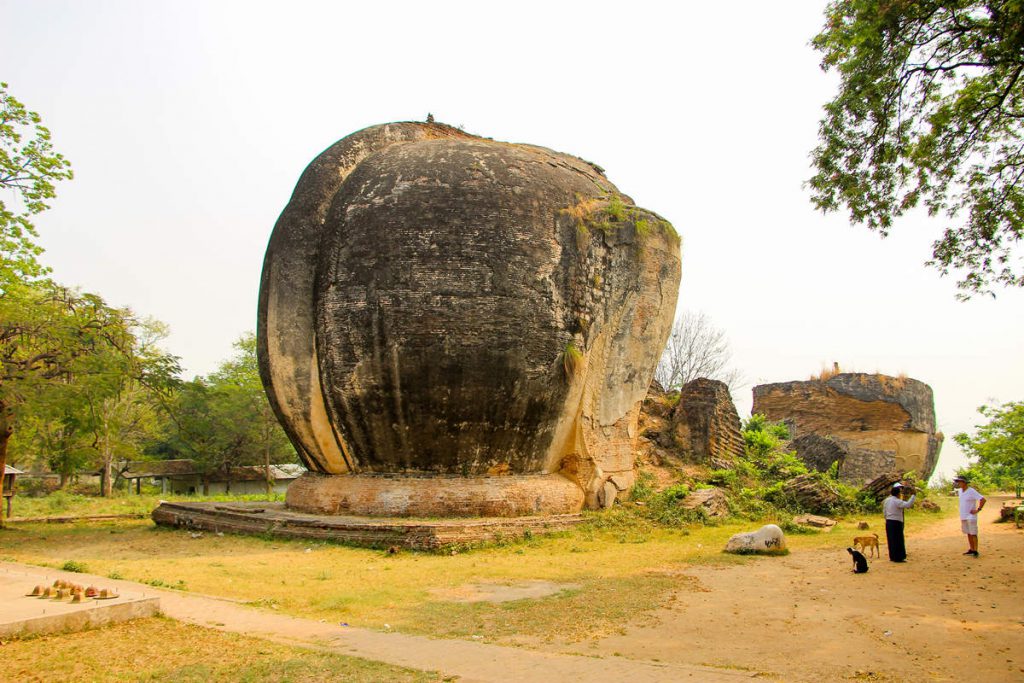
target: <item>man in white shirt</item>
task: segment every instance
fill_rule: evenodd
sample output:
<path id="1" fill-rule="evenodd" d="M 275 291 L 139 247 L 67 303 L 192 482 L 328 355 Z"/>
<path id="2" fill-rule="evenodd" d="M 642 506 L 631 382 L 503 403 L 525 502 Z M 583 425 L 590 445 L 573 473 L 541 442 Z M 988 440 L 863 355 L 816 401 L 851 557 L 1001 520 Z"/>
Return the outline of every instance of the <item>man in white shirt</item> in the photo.
<path id="1" fill-rule="evenodd" d="M 963 555 L 978 557 L 978 523 L 977 514 L 984 507 L 986 500 L 978 491 L 968 485 L 966 478 L 962 476 L 956 476 L 953 480 L 954 485 L 958 490 L 960 519 L 963 533 L 967 535 L 970 549 Z"/>
<path id="2" fill-rule="evenodd" d="M 897 562 L 905 562 L 907 557 L 904 535 L 904 509 L 912 507 L 916 497 L 916 493 L 912 494 L 908 500 L 903 500 L 900 496 L 903 486 L 900 482 L 895 482 L 892 487 L 890 496 L 883 501 L 883 509 L 885 520 L 888 552 L 890 561 Z"/>

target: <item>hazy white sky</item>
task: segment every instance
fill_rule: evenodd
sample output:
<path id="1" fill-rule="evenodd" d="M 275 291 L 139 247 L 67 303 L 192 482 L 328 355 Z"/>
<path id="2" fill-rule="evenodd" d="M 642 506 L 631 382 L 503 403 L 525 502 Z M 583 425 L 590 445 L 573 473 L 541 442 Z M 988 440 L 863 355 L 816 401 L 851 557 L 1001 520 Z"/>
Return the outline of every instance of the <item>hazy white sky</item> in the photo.
<path id="1" fill-rule="evenodd" d="M 76 176 L 37 223 L 56 278 L 170 323 L 169 351 L 181 356 L 189 374 L 206 374 L 231 352 L 232 341 L 253 327 L 263 251 L 274 223 L 306 163 L 337 139 L 366 126 L 389 121 L 435 119 L 496 139 L 543 145 L 599 163 L 622 191 L 672 221 L 683 237 L 682 307 L 706 312 L 728 335 L 748 385 L 737 397 L 741 415 L 749 414 L 753 384 L 802 379 L 837 360 L 844 369 L 909 375 L 933 386 L 939 427 L 948 435 L 973 427 L 981 403 L 1024 399 L 1024 290 L 958 304 L 953 282 L 922 266 L 942 225 L 923 216 L 904 219 L 888 240 L 847 224 L 846 216 L 816 214 L 804 189 L 821 110 L 835 88 L 807 43 L 820 27 L 824 1 L 707 3 L 539 2 L 187 2 L 0 0 L 0 80 L 53 130 L 55 147 L 73 161 Z M 963 459 L 948 439 L 937 472 L 950 473 Z"/>

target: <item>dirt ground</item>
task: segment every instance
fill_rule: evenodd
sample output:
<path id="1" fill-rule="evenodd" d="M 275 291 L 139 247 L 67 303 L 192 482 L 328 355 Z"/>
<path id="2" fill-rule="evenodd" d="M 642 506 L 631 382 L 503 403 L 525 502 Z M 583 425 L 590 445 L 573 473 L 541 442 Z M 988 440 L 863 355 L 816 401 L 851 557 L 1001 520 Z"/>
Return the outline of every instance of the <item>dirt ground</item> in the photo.
<path id="1" fill-rule="evenodd" d="M 918 532 L 910 520 L 907 535 L 909 562 L 895 565 L 884 557 L 872 560 L 868 574 L 853 575 L 848 553 L 838 548 L 798 550 L 785 557 L 752 558 L 740 564 L 685 565 L 677 571 L 688 578 L 651 619 L 623 627 L 619 634 L 574 644 L 530 642 L 528 648 L 373 631 L 250 608 L 229 600 L 79 574 L 71 575 L 159 595 L 164 613 L 187 623 L 441 673 L 471 683 L 514 680 L 526 683 L 599 679 L 657 683 L 682 680 L 723 681 L 752 678 L 788 681 L 950 681 L 964 678 L 989 682 L 1024 681 L 1024 532 L 1009 524 L 993 524 L 1003 499 L 993 497 L 981 515 L 980 558 L 962 556 L 967 544 L 956 518 L 943 519 Z M 447 598 L 457 600 L 541 599 L 559 585 L 535 581 L 497 591 L 489 585 L 469 584 Z M 38 582 L 33 575 L 43 571 L 49 579 L 67 572 L 0 561 L 0 571 L 19 573 L 28 586 Z"/>
<path id="2" fill-rule="evenodd" d="M 762 558 L 743 566 L 702 566 L 685 572 L 699 580 L 697 592 L 675 594 L 672 604 L 659 612 L 656 626 L 626 627 L 624 634 L 585 643 L 571 651 L 588 654 L 615 652 L 636 659 L 737 668 L 776 676 L 787 681 L 858 680 L 931 680 L 1024 681 L 1024 532 L 1009 524 L 993 524 L 1004 498 L 991 497 L 980 515 L 980 558 L 961 555 L 968 547 L 957 518 L 949 519 L 919 534 L 907 523 L 908 562 L 901 564 L 888 562 L 882 529 L 882 558 L 871 561 L 868 574 L 855 575 L 847 552 L 828 550 L 794 553 L 784 558 Z"/>

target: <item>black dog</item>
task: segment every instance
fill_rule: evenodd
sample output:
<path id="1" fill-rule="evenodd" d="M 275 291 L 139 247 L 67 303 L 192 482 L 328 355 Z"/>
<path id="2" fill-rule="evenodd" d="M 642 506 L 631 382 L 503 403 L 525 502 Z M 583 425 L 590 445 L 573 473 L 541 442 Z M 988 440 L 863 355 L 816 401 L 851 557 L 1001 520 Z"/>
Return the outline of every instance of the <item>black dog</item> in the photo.
<path id="1" fill-rule="evenodd" d="M 866 557 L 860 552 L 851 548 L 847 548 L 853 559 L 854 566 L 853 573 L 866 573 L 869 569 Z"/>

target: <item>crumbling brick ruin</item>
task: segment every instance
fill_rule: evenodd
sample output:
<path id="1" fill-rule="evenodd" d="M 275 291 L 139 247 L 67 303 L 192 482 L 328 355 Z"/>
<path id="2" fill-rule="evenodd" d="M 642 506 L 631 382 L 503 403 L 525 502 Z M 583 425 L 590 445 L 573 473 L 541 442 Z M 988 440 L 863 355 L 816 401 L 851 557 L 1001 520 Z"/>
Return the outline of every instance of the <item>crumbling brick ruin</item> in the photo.
<path id="1" fill-rule="evenodd" d="M 941 432 L 937 432 L 932 389 L 927 384 L 910 378 L 861 373 L 840 373 L 825 379 L 761 385 L 754 388 L 753 412 L 763 414 L 771 421 L 786 421 L 791 427 L 792 445 L 803 460 L 816 469 L 825 470 L 838 460 L 841 481 L 860 485 L 888 472 L 914 472 L 925 482 L 934 470 L 943 439 Z"/>

